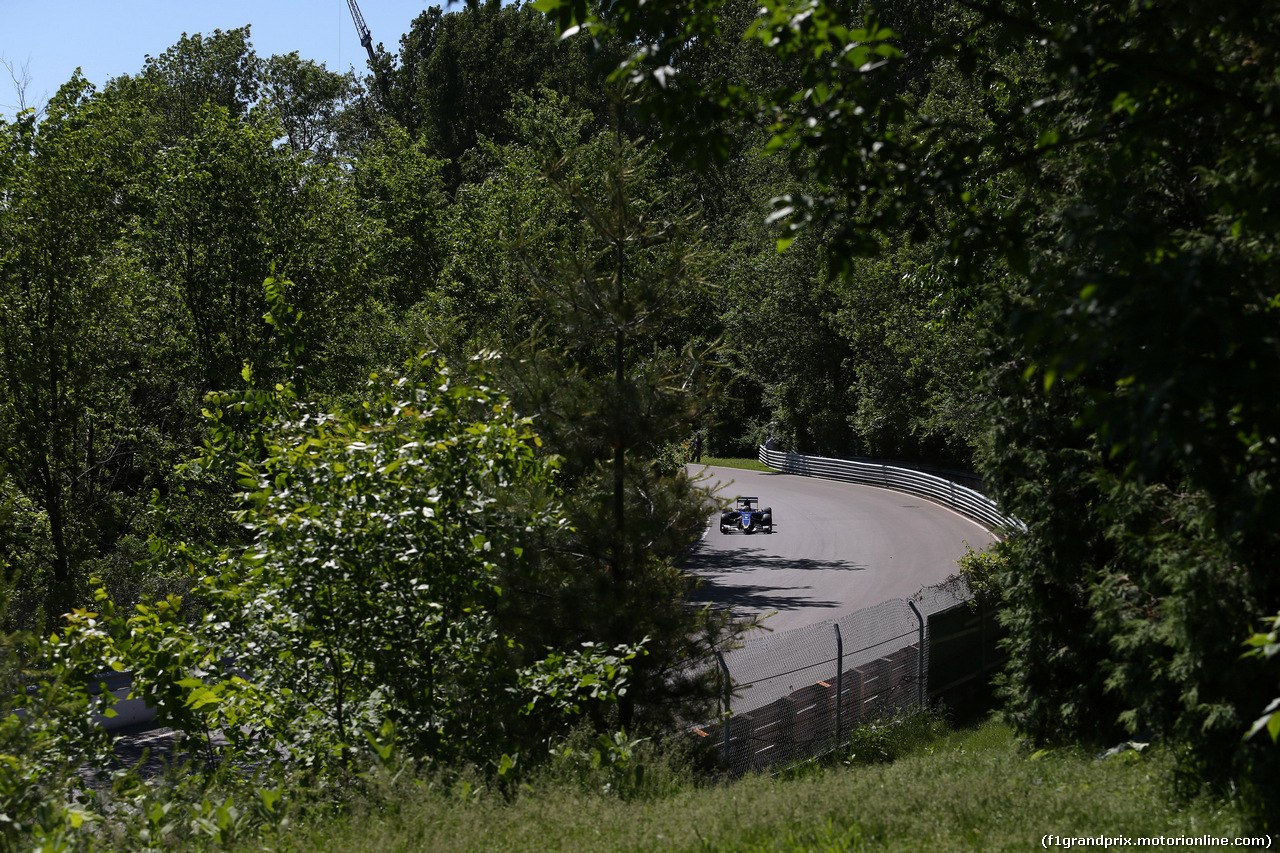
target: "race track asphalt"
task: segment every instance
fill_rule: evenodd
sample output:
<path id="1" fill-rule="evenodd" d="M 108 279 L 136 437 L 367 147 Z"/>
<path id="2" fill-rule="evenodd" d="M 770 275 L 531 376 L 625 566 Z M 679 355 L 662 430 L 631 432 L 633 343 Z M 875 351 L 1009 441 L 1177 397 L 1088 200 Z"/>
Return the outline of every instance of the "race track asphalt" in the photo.
<path id="1" fill-rule="evenodd" d="M 788 474 L 706 466 L 689 466 L 692 474 L 701 471 L 720 496 L 730 499 L 742 495 L 759 496 L 761 507 L 773 507 L 774 534 L 720 534 L 717 514 L 709 520 L 708 530 L 686 559 L 685 566 L 704 581 L 694 600 L 732 609 L 738 615 L 771 613 L 766 624 L 777 632 L 831 619 L 892 598 L 905 598 L 958 572 L 956 559 L 965 553 L 965 542 L 978 551 L 995 538 L 981 525 L 939 504 L 908 494 L 874 487 Z"/>

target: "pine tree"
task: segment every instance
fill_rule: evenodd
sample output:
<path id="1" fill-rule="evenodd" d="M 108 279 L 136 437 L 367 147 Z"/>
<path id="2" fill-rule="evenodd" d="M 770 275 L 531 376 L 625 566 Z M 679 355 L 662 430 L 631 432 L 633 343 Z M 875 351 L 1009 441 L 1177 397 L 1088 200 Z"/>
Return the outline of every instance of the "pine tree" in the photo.
<path id="1" fill-rule="evenodd" d="M 713 496 L 683 469 L 665 475 L 652 461 L 662 446 L 685 437 L 705 409 L 715 373 L 716 344 L 672 335 L 703 287 L 698 273 L 707 260 L 688 217 L 671 211 L 667 198 L 656 189 L 654 153 L 626 138 L 615 120 L 613 129 L 548 162 L 544 179 L 582 215 L 582 233 L 544 266 L 528 260 L 534 254 L 515 240 L 511 246 L 537 293 L 542 318 L 511 368 L 513 395 L 531 414 L 550 449 L 563 457 L 561 474 L 572 529 L 548 543 L 538 578 L 524 580 L 526 595 L 514 596 L 522 611 L 507 614 L 526 623 L 522 636 L 550 647 L 590 641 L 610 646 L 645 642 L 646 656 L 634 663 L 630 689 L 618 706 L 618 720 L 595 720 L 629 730 L 658 727 L 701 716 L 715 700 L 713 670 L 706 666 L 713 646 L 732 640 L 733 628 L 723 616 L 692 607 L 687 599 L 697 580 L 681 571 L 677 563 L 705 525 Z"/>

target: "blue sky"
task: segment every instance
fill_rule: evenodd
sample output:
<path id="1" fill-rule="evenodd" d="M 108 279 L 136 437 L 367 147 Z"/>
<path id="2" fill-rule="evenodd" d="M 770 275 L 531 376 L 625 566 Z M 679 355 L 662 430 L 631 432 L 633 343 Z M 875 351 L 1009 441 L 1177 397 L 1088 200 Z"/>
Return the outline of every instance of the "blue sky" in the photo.
<path id="1" fill-rule="evenodd" d="M 360 47 L 346 0 L 216 0 L 209 2 L 176 2 L 165 0 L 0 0 L 0 56 L 18 66 L 28 63 L 32 79 L 27 92 L 27 104 L 43 103 L 43 94 L 52 95 L 80 66 L 89 81 L 100 87 L 111 78 L 140 71 L 146 55 L 159 55 L 183 35 L 231 29 L 249 24 L 254 48 L 261 57 L 297 51 L 304 58 L 323 63 L 332 70 L 343 71 L 354 65 L 360 74 L 366 71 L 366 52 Z M 415 17 L 431 4 L 450 8 L 445 0 L 363 0 L 359 5 L 376 44 L 380 42 L 393 53 Z M 16 99 L 7 70 L 0 68 L 0 112 L 11 117 Z"/>

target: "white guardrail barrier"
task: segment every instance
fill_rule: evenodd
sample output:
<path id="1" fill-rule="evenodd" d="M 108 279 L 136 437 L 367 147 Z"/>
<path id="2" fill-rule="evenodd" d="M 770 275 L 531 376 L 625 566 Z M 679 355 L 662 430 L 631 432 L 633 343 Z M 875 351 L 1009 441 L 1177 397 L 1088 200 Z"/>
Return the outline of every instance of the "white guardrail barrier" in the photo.
<path id="1" fill-rule="evenodd" d="M 980 493 L 937 476 L 918 471 L 894 467 L 883 463 L 861 462 L 809 456 L 770 450 L 760 445 L 758 453 L 759 461 L 773 469 L 785 473 L 846 481 L 905 492 L 936 501 L 965 515 L 992 529 L 1012 531 L 1026 529 L 1021 522 L 1000 513 L 995 503 Z"/>

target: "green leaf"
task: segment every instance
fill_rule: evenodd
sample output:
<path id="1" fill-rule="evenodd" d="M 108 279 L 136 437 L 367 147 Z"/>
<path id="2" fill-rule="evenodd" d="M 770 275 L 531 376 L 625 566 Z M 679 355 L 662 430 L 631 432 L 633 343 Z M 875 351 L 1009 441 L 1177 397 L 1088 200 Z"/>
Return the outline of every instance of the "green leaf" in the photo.
<path id="1" fill-rule="evenodd" d="M 222 699 L 216 690 L 208 687 L 202 687 L 192 691 L 186 702 L 186 706 L 193 709 L 199 709 L 208 705 L 220 703 Z"/>
<path id="2" fill-rule="evenodd" d="M 1280 696 L 1270 702 L 1262 715 L 1257 718 L 1244 736 L 1245 741 L 1250 739 L 1265 728 L 1274 743 L 1280 741 Z"/>
<path id="3" fill-rule="evenodd" d="M 257 795 L 265 810 L 269 813 L 274 813 L 275 809 L 275 804 L 282 798 L 282 791 L 278 789 L 257 789 Z"/>
<path id="4" fill-rule="evenodd" d="M 1055 129 L 1050 129 L 1041 133 L 1038 139 L 1035 148 L 1042 149 L 1057 145 L 1061 137 L 1059 131 Z"/>

